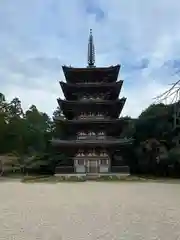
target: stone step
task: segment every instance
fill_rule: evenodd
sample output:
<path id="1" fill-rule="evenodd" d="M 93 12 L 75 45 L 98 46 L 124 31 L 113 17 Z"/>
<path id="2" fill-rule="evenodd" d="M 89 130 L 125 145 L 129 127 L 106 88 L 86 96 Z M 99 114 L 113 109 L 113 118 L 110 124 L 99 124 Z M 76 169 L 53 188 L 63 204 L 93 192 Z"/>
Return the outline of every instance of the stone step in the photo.
<path id="1" fill-rule="evenodd" d="M 87 174 L 86 177 L 87 180 L 94 180 L 98 178 L 100 176 L 97 174 Z"/>

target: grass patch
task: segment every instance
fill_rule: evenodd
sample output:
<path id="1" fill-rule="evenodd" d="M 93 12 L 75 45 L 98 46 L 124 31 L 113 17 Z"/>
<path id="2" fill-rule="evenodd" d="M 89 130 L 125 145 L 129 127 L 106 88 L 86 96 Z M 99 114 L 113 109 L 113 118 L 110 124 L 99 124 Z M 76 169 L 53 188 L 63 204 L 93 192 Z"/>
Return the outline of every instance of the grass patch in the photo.
<path id="1" fill-rule="evenodd" d="M 110 175 L 104 176 L 106 175 L 102 176 L 101 176 L 97 179 L 95 180 L 98 181 L 111 181 L 109 182 L 113 181 L 111 182 L 117 181 L 121 182 L 122 181 L 146 181 L 146 179 L 144 178 L 139 177 L 135 176 L 126 176 Z"/>
<path id="2" fill-rule="evenodd" d="M 87 176 L 73 176 L 65 175 L 63 176 L 25 176 L 22 178 L 22 182 L 27 183 L 41 183 L 39 182 L 49 183 L 68 182 L 82 182 L 89 181 L 106 182 L 106 181 L 111 182 L 115 182 L 130 181 L 128 182 L 135 181 L 147 181 L 148 179 L 143 178 L 136 176 L 126 176 L 110 175 L 98 176 L 100 177 L 93 179 L 89 180 L 85 177 Z"/>
<path id="3" fill-rule="evenodd" d="M 3 178 L 16 179 L 21 179 L 23 176 L 23 174 L 15 173 L 7 173 L 9 174 L 5 174 L 2 176 L 0 177 Z"/>
<path id="4" fill-rule="evenodd" d="M 38 183 L 42 182 L 46 183 L 50 183 L 67 182 L 82 182 L 86 181 L 85 177 L 74 176 L 70 176 L 66 175 L 68 176 L 24 176 L 22 180 L 23 183 Z"/>
<path id="5" fill-rule="evenodd" d="M 13 174 L 9 174 L 0 178 L 2 179 L 0 180 L 12 180 L 19 179 L 21 182 L 26 183 L 50 183 L 69 182 L 83 182 L 87 181 L 104 182 L 171 182 L 179 182 L 179 179 L 161 178 L 149 176 L 139 176 L 131 175 L 127 176 L 109 175 L 103 175 L 98 177 L 94 179 L 87 179 L 86 176 L 65 175 L 61 176 L 43 175 L 31 175 Z"/>

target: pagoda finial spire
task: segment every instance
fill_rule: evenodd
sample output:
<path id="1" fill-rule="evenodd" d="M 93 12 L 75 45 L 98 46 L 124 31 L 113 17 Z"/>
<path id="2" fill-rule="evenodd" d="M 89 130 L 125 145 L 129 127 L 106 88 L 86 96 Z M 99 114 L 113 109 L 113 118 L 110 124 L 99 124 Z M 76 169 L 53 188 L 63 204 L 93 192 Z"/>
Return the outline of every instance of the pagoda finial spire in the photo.
<path id="1" fill-rule="evenodd" d="M 95 50 L 93 40 L 92 29 L 90 29 L 90 32 L 88 46 L 88 67 L 94 67 L 95 61 Z"/>

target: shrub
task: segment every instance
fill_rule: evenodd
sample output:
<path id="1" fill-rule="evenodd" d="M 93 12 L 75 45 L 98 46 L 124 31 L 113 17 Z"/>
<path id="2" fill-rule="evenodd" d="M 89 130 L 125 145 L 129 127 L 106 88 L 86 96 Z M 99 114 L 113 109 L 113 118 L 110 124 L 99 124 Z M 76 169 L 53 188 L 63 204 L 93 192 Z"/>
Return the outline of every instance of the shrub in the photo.
<path id="1" fill-rule="evenodd" d="M 180 163 L 180 148 L 176 148 L 178 147 L 174 148 L 170 150 L 168 156 L 168 160 L 169 164 L 174 164 L 176 162 Z"/>

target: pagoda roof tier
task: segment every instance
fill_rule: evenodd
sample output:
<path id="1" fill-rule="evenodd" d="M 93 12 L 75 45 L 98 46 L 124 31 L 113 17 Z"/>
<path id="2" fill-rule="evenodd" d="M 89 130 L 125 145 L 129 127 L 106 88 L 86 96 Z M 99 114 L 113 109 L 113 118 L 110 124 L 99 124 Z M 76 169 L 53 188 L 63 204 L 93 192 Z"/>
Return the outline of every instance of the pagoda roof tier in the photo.
<path id="1" fill-rule="evenodd" d="M 81 94 L 94 94 L 101 95 L 99 94 L 104 93 L 106 94 L 108 99 L 114 100 L 117 99 L 121 90 L 123 82 L 123 80 L 120 80 L 120 81 L 112 83 L 97 83 L 99 84 L 93 83 L 84 83 L 78 84 L 66 83 L 61 81 L 59 82 L 65 97 L 68 100 L 77 100 L 78 95 Z"/>
<path id="2" fill-rule="evenodd" d="M 120 67 L 120 65 L 114 65 L 116 66 L 104 67 L 93 67 L 77 68 L 65 66 L 62 66 L 63 71 L 67 82 L 72 83 L 81 83 L 85 81 L 88 82 L 115 82 L 117 79 L 119 73 Z"/>
<path id="3" fill-rule="evenodd" d="M 69 140 L 52 139 L 51 142 L 53 146 L 66 147 L 78 147 L 76 148 L 89 146 L 96 147 L 114 147 L 119 146 L 128 145 L 133 143 L 133 139 L 132 138 L 128 139 L 112 138 L 109 137 L 109 139 L 104 139 L 86 140 L 77 140 L 75 139 L 71 140 L 67 139 Z"/>
<path id="4" fill-rule="evenodd" d="M 69 120 L 67 119 L 63 116 L 58 116 L 53 118 L 53 120 L 56 122 L 60 122 L 67 125 L 71 125 L 71 124 L 75 125 L 79 125 L 80 123 L 80 125 L 84 124 L 82 125 L 93 124 L 124 124 L 124 123 L 129 121 L 130 120 L 126 120 L 121 118 L 114 119 L 110 118 L 97 118 L 99 117 L 95 118 L 94 117 L 90 118 L 85 118 Z"/>
<path id="5" fill-rule="evenodd" d="M 129 120 L 121 119 L 92 119 L 88 120 L 84 119 L 73 120 L 59 119 L 62 117 L 58 117 L 53 120 L 56 122 L 56 123 L 61 125 L 65 131 L 69 134 L 76 134 L 78 130 L 79 131 L 84 130 L 84 131 L 88 131 L 89 129 L 93 131 L 97 131 L 106 130 L 106 134 L 114 136 L 115 135 L 120 135 L 126 126 L 128 126 L 129 122 Z"/>
<path id="6" fill-rule="evenodd" d="M 112 117 L 113 118 L 118 118 L 123 108 L 126 101 L 126 98 L 122 98 L 114 101 L 107 100 L 99 101 L 90 100 L 86 101 L 70 101 L 59 99 L 57 100 L 60 107 L 64 115 L 67 119 L 72 119 L 76 116 L 82 112 L 106 112 L 108 116 Z"/>

